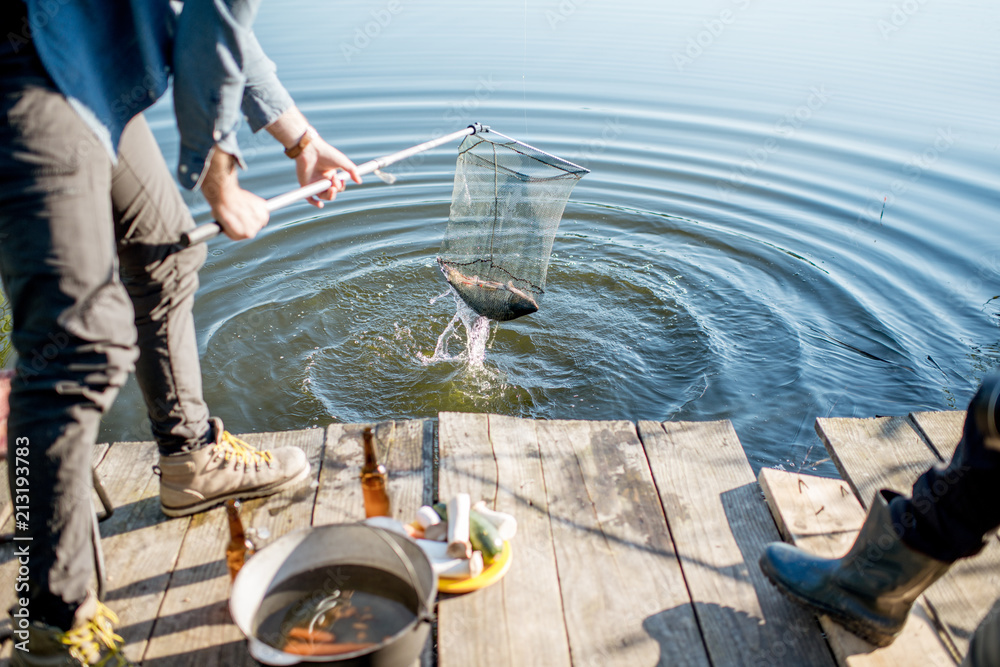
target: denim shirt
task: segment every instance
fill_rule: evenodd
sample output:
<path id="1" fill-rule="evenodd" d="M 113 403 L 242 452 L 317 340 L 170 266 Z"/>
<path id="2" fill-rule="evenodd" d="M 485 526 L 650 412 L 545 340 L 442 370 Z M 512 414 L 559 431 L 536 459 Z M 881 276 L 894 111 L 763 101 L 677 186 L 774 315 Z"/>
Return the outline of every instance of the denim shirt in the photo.
<path id="1" fill-rule="evenodd" d="M 200 187 L 208 158 L 214 146 L 235 156 L 245 169 L 236 138 L 242 111 L 255 133 L 293 106 L 293 100 L 277 79 L 275 66 L 263 52 L 251 28 L 260 0 L 186 0 L 182 3 L 165 0 L 26 0 L 33 41 L 48 74 L 115 160 L 121 134 L 128 121 L 150 106 L 166 92 L 172 74 L 174 105 L 181 142 L 177 176 L 185 188 Z"/>

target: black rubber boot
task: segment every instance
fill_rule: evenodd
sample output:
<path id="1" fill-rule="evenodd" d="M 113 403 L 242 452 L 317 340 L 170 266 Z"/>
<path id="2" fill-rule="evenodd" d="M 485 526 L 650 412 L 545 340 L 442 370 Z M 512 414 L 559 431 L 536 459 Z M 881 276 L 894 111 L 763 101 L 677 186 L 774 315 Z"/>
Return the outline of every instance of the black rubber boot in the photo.
<path id="1" fill-rule="evenodd" d="M 845 556 L 835 559 L 821 558 L 784 543 L 769 543 L 760 560 L 760 567 L 768 578 L 788 597 L 830 617 L 855 634 L 877 646 L 889 645 L 903 628 L 912 604 L 921 593 L 947 571 L 950 565 L 913 550 L 902 542 L 892 523 L 889 505 L 900 494 L 884 489 L 876 493 L 870 510 L 855 543 Z"/>
<path id="2" fill-rule="evenodd" d="M 960 667 L 994 667 L 1000 664 L 1000 600 L 997 600 L 990 611 L 982 620 L 972 636 L 967 653 Z"/>
<path id="3" fill-rule="evenodd" d="M 966 424 L 963 437 L 974 437 L 979 438 L 987 449 L 1000 450 L 1000 369 L 993 369 L 984 379 L 979 389 L 970 402 L 967 419 L 972 424 Z"/>

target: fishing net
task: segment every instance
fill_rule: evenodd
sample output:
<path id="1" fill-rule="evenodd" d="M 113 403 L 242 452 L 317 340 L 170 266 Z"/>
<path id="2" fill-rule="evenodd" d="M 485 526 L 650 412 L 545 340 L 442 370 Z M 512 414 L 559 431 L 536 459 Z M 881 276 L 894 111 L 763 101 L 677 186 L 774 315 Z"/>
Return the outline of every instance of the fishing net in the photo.
<path id="1" fill-rule="evenodd" d="M 537 311 L 539 299 L 544 290 L 548 265 L 555 234 L 574 184 L 589 171 L 491 130 L 467 137 L 459 147 L 449 221 L 438 262 L 446 279 L 466 303 L 479 314 L 498 321 L 511 320 Z"/>

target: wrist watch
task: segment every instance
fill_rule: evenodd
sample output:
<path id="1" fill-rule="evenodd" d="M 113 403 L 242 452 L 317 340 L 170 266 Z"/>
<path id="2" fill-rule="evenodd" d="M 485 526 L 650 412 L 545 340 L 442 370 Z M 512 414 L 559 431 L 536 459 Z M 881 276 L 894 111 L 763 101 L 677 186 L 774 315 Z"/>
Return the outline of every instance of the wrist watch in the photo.
<path id="1" fill-rule="evenodd" d="M 296 144 L 285 149 L 284 154 L 292 159 L 297 158 L 302 152 L 305 147 L 311 143 L 314 131 L 312 127 L 308 127 Z"/>

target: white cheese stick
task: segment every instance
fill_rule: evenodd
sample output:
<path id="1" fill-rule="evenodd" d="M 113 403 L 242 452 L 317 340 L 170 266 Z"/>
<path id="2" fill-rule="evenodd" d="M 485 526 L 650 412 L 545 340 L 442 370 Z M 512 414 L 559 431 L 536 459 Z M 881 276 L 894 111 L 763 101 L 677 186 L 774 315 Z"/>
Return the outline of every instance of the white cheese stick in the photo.
<path id="1" fill-rule="evenodd" d="M 447 540 L 448 532 L 448 525 L 442 521 L 438 523 L 425 528 L 425 539 L 430 540 L 444 542 Z"/>
<path id="2" fill-rule="evenodd" d="M 457 558 L 470 558 L 472 554 L 470 538 L 470 519 L 471 501 L 468 493 L 459 493 L 447 503 L 448 527 L 448 555 Z"/>
<path id="3" fill-rule="evenodd" d="M 443 542 L 427 540 L 428 539 L 417 539 L 416 543 L 424 552 L 432 562 L 437 561 L 449 560 L 451 557 L 447 555 L 447 545 Z"/>
<path id="4" fill-rule="evenodd" d="M 425 530 L 431 526 L 439 524 L 441 520 L 438 514 L 432 507 L 425 505 L 420 508 L 417 513 L 416 518 L 417 521 Z"/>
<path id="5" fill-rule="evenodd" d="M 484 566 L 482 554 L 480 551 L 474 551 L 470 559 L 460 558 L 452 559 L 448 561 L 432 562 L 432 565 L 437 576 L 441 578 L 454 579 L 464 579 L 477 576 L 482 573 Z"/>
<path id="6" fill-rule="evenodd" d="M 459 579 L 477 576 L 483 571 L 484 565 L 481 552 L 473 552 L 472 557 L 468 559 L 462 558 L 451 558 L 447 553 L 448 546 L 443 542 L 418 539 L 417 543 L 427 556 L 431 563 L 437 577 Z"/>

